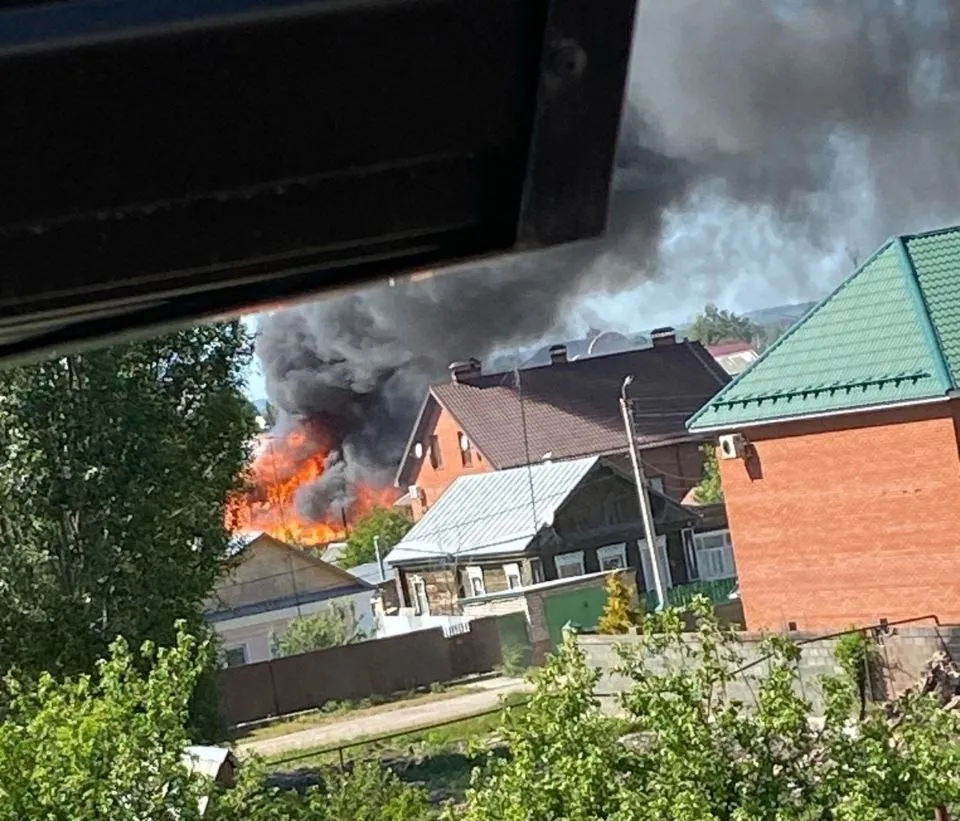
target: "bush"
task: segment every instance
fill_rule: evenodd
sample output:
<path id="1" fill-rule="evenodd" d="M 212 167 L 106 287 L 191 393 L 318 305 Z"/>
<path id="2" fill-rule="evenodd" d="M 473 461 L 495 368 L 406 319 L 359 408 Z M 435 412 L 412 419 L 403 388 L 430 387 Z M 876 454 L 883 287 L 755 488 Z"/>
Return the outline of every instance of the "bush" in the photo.
<path id="1" fill-rule="evenodd" d="M 427 821 L 430 817 L 430 806 L 424 791 L 403 784 L 393 773 L 375 764 L 358 764 L 344 774 L 332 770 L 321 785 L 299 793 L 294 790 L 264 787 L 263 771 L 257 766 L 250 766 L 242 774 L 236 787 L 223 793 L 217 802 L 209 821 Z"/>
<path id="2" fill-rule="evenodd" d="M 345 775 L 331 774 L 322 787 L 303 793 L 265 788 L 260 766 L 245 767 L 236 788 L 218 792 L 206 777 L 189 773 L 182 760 L 189 741 L 186 730 L 192 691 L 207 669 L 212 646 L 187 632 L 181 623 L 176 647 L 158 650 L 148 643 L 135 655 L 121 639 L 112 643 L 109 657 L 98 663 L 96 675 L 58 680 L 45 673 L 35 685 L 11 677 L 6 680 L 7 708 L 0 729 L 0 821 L 67 821 L 199 821 L 202 799 L 212 799 L 203 821 L 427 821 L 428 804 L 423 791 L 405 785 L 388 772 L 374 766 L 362 766 Z"/>
<path id="3" fill-rule="evenodd" d="M 603 612 L 597 626 L 597 631 L 602 634 L 625 634 L 640 621 L 640 612 L 634 607 L 630 593 L 623 581 L 621 571 L 609 575 L 606 580 L 605 587 L 607 598 Z"/>
<path id="4" fill-rule="evenodd" d="M 181 627 L 177 647 L 158 650 L 148 643 L 135 655 L 122 639 L 112 643 L 109 657 L 97 664 L 97 673 L 60 681 L 44 673 L 34 685 L 11 677 L 6 682 L 11 701 L 0 728 L 0 821 L 24 821 L 28 819 L 60 819 L 128 821 L 168 818 L 174 810 L 180 821 L 198 818 L 200 798 L 209 788 L 201 779 L 190 776 L 180 760 L 188 741 L 186 731 L 191 693 L 204 668 L 206 647 Z M 146 675 L 137 671 L 140 666 L 150 667 Z"/>
<path id="5" fill-rule="evenodd" d="M 349 606 L 334 602 L 327 607 L 313 614 L 294 619 L 284 631 L 271 637 L 272 652 L 274 658 L 332 648 L 362 641 L 369 637 L 360 628 L 355 608 L 351 602 Z"/>
<path id="6" fill-rule="evenodd" d="M 821 726 L 811 720 L 811 706 L 798 692 L 798 646 L 777 635 L 767 640 L 769 672 L 756 690 L 756 703 L 746 705 L 724 697 L 742 661 L 737 635 L 717 622 L 709 601 L 701 597 L 688 607 L 698 624 L 695 642 L 684 631 L 684 615 L 674 609 L 644 617 L 636 647 L 622 647 L 622 672 L 632 683 L 621 699 L 631 740 L 620 739 L 623 723 L 604 716 L 593 692 L 600 672 L 590 668 L 570 635 L 556 655 L 535 676 L 537 688 L 524 713 L 508 717 L 502 733 L 512 752 L 508 759 L 491 757 L 474 776 L 464 810 L 448 813 L 447 819 L 549 821 L 560 818 L 581 821 L 720 821 L 821 821 L 920 821 L 934 816 L 934 807 L 960 802 L 960 716 L 942 708 L 935 696 L 912 694 L 901 697 L 891 715 L 875 706 L 859 722 L 856 684 L 847 673 L 822 679 L 826 710 Z"/>

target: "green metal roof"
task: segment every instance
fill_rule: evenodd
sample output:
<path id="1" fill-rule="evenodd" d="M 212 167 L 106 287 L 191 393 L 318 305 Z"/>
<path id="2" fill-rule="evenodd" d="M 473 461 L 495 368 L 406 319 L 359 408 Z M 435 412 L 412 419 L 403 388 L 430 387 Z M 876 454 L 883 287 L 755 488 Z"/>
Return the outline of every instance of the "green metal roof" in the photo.
<path id="1" fill-rule="evenodd" d="M 947 395 L 960 383 L 960 226 L 922 234 L 893 237 L 825 299 L 816 305 L 772 346 L 687 422 L 689 430 L 731 429 L 745 425 L 933 399 Z"/>

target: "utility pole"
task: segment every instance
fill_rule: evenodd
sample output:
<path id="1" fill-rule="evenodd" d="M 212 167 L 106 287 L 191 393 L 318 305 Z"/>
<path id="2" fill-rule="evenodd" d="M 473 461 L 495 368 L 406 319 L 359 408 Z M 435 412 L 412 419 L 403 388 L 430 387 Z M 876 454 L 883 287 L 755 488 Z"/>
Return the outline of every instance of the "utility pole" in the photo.
<path id="1" fill-rule="evenodd" d="M 379 535 L 373 535 L 373 542 L 375 550 L 375 554 L 379 572 L 380 582 L 385 581 L 385 577 L 384 566 L 380 546 L 380 540 Z"/>
<path id="2" fill-rule="evenodd" d="M 661 574 L 647 483 L 638 451 L 633 417 L 631 411 L 631 401 L 626 393 L 633 380 L 633 376 L 629 375 L 624 379 L 620 394 L 620 406 L 626 433 L 642 520 L 656 595 L 658 600 L 658 610 L 663 610 L 666 604 L 666 595 Z"/>

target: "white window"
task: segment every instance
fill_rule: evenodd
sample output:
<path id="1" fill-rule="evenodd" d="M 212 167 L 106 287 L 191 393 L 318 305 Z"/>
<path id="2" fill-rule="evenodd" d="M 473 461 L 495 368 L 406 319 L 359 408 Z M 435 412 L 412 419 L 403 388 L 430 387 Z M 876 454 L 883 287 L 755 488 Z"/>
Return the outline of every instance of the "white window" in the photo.
<path id="1" fill-rule="evenodd" d="M 563 579 L 584 575 L 583 551 L 556 555 L 554 558 L 558 578 Z"/>
<path id="2" fill-rule="evenodd" d="M 522 588 L 522 579 L 519 564 L 515 563 L 503 565 L 503 570 L 506 578 L 507 588 L 511 590 Z"/>
<path id="3" fill-rule="evenodd" d="M 413 604 L 416 615 L 429 615 L 429 603 L 426 592 L 425 583 L 422 577 L 418 576 L 414 576 L 411 580 L 414 600 Z"/>
<path id="4" fill-rule="evenodd" d="M 472 566 L 466 568 L 472 596 L 482 596 L 486 593 L 485 589 L 483 572 L 482 567 Z"/>
<path id="5" fill-rule="evenodd" d="M 703 580 L 727 579 L 736 577 L 736 570 L 732 543 L 728 529 L 706 533 L 694 534 L 694 540 L 699 577 Z"/>
<path id="6" fill-rule="evenodd" d="M 243 665 L 247 663 L 247 649 L 245 644 L 225 648 L 224 654 L 225 658 L 226 667 L 233 667 Z"/>
<path id="7" fill-rule="evenodd" d="M 685 564 L 687 569 L 688 579 L 693 582 L 699 578 L 699 571 L 697 566 L 695 542 L 694 539 L 694 531 L 688 528 L 682 531 Z"/>
<path id="8" fill-rule="evenodd" d="M 662 494 L 664 491 L 664 481 L 663 477 L 659 476 L 653 476 L 648 479 L 649 486 L 656 491 Z"/>
<path id="9" fill-rule="evenodd" d="M 597 553 L 599 566 L 601 571 L 607 571 L 617 569 L 624 569 L 627 567 L 626 550 L 626 543 L 620 543 L 605 546 L 598 548 Z"/>
<path id="10" fill-rule="evenodd" d="M 673 586 L 670 570 L 665 537 L 659 536 L 656 540 L 656 553 L 658 560 L 657 565 L 664 588 L 668 589 Z M 650 553 L 645 540 L 638 540 L 638 548 L 645 587 L 648 592 L 654 592 L 656 588 L 654 581 L 654 576 Z"/>
<path id="11" fill-rule="evenodd" d="M 538 584 L 543 582 L 544 580 L 543 566 L 540 558 L 535 558 L 530 560 L 531 579 L 533 584 Z"/>

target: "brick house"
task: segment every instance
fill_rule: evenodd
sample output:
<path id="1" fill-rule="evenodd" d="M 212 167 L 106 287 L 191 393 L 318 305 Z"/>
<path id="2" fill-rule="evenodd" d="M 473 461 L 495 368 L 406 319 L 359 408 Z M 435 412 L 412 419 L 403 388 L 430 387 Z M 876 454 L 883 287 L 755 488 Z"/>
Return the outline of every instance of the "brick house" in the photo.
<path id="1" fill-rule="evenodd" d="M 419 519 L 457 478 L 516 467 L 549 458 L 555 461 L 591 456 L 611 456 L 628 466 L 626 437 L 618 405 L 620 388 L 626 374 L 635 376 L 632 390 L 638 439 L 650 484 L 675 499 L 681 498 L 702 479 L 703 461 L 700 445 L 710 438 L 686 431 L 684 420 L 730 380 L 728 375 L 698 342 L 678 342 L 671 328 L 654 334 L 652 347 L 571 361 L 564 346 L 553 347 L 551 364 L 509 372 L 483 373 L 477 360 L 451 365 L 451 381 L 431 386 L 413 429 L 395 483 L 407 492 L 401 502 L 411 506 L 414 520 Z"/>
<path id="2" fill-rule="evenodd" d="M 956 400 L 960 368 L 960 227 L 891 239 L 687 423 L 692 432 L 720 436 L 719 464 L 748 628 L 837 628 L 933 614 L 948 622 L 960 622 L 960 405 Z"/>
<path id="3" fill-rule="evenodd" d="M 733 376 L 740 373 L 759 356 L 752 343 L 741 341 L 729 341 L 706 346 L 708 351 L 725 371 Z"/>
<path id="4" fill-rule="evenodd" d="M 447 615 L 460 613 L 459 601 L 472 597 L 621 568 L 630 570 L 640 592 L 652 590 L 652 576 L 634 482 L 613 460 L 596 457 L 559 461 L 459 477 L 388 555 L 387 562 L 396 572 L 404 606 L 413 607 L 418 614 Z M 655 489 L 650 494 L 659 551 L 661 573 L 667 586 L 686 584 L 690 579 L 693 514 Z"/>

